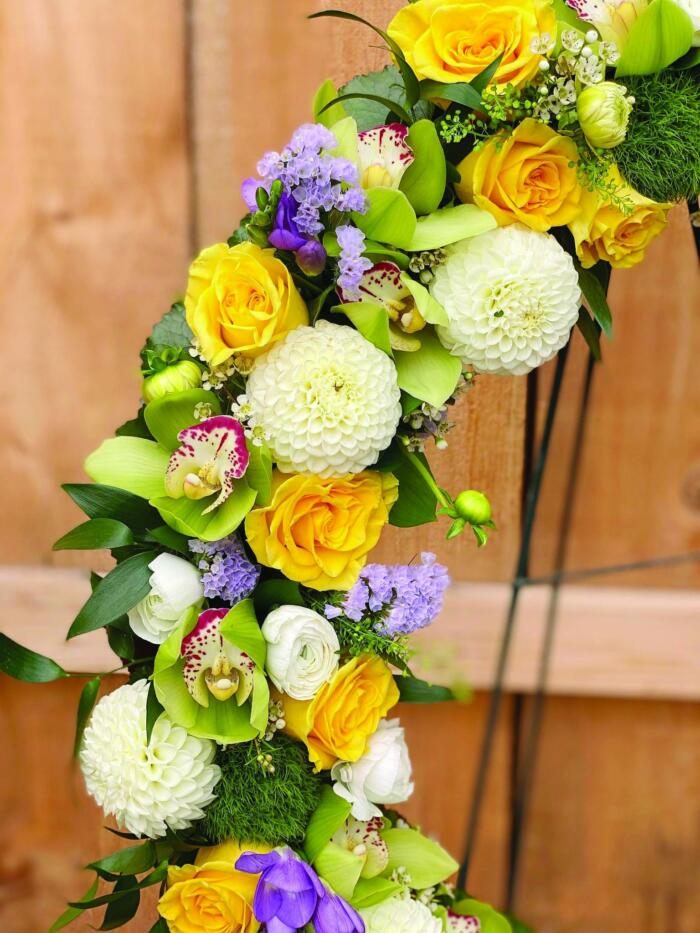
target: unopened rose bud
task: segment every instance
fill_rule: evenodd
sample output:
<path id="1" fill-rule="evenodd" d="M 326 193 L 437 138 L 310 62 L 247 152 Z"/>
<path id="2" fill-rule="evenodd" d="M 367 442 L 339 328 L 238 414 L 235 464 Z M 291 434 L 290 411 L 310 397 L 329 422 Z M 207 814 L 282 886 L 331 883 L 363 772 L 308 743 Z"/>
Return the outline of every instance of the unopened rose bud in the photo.
<path id="1" fill-rule="evenodd" d="M 620 145 L 625 139 L 632 105 L 628 99 L 626 86 L 610 81 L 606 81 L 586 88 L 577 96 L 577 112 L 580 125 L 590 145 L 596 148 L 608 149 Z"/>
<path id="2" fill-rule="evenodd" d="M 456 498 L 454 502 L 454 506 L 458 516 L 466 522 L 472 525 L 480 525 L 490 521 L 492 516 L 492 511 L 490 502 L 484 493 L 477 490 L 467 490 L 460 493 Z"/>
<path id="3" fill-rule="evenodd" d="M 202 380 L 202 373 L 198 365 L 192 361 L 184 360 L 168 366 L 160 371 L 156 372 L 144 379 L 142 386 L 142 394 L 144 401 L 148 403 L 157 399 L 176 392 L 180 392 L 199 387 Z"/>

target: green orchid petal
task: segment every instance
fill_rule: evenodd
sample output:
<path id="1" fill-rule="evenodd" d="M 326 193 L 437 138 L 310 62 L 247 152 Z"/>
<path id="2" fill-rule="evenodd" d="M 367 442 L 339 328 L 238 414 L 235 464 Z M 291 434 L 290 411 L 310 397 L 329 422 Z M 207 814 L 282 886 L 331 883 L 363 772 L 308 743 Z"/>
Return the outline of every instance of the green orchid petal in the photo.
<path id="1" fill-rule="evenodd" d="M 508 920 L 489 905 L 467 897 L 453 905 L 452 909 L 454 913 L 463 916 L 473 916 L 479 920 L 481 933 L 512 933 L 512 928 Z"/>
<path id="2" fill-rule="evenodd" d="M 414 160 L 408 167 L 400 182 L 400 188 L 406 195 L 418 216 L 429 214 L 437 209 L 444 195 L 446 182 L 446 162 L 444 152 L 435 125 L 432 120 L 423 119 L 416 122 L 409 129 L 406 141 L 414 154 Z"/>
<path id="3" fill-rule="evenodd" d="M 427 328 L 420 332 L 421 349 L 416 352 L 394 351 L 394 360 L 397 370 L 399 387 L 414 397 L 427 402 L 435 407 L 440 407 L 454 392 L 462 371 L 462 363 L 458 358 L 453 356 L 445 349 L 432 329 Z"/>
<path id="4" fill-rule="evenodd" d="M 347 900 L 351 900 L 360 877 L 363 865 L 363 861 L 351 852 L 333 842 L 329 842 L 319 854 L 314 863 L 314 867 L 318 875 L 329 884 L 332 890 Z"/>
<path id="5" fill-rule="evenodd" d="M 459 867 L 458 863 L 436 842 L 422 835 L 417 829 L 393 829 L 383 830 L 381 834 L 389 849 L 389 863 L 384 875 L 389 877 L 396 868 L 405 868 L 410 876 L 410 887 L 417 890 L 431 887 L 449 878 Z"/>
<path id="6" fill-rule="evenodd" d="M 249 442 L 248 449 L 250 458 L 245 474 L 246 482 L 257 493 L 256 502 L 257 506 L 263 506 L 268 504 L 271 498 L 272 484 L 272 455 L 269 447 L 264 443 L 259 446 Z"/>
<path id="7" fill-rule="evenodd" d="M 172 393 L 150 402 L 144 409 L 144 418 L 151 433 L 165 449 L 172 452 L 179 446 L 178 439 L 179 432 L 197 423 L 194 411 L 197 404 L 207 404 L 211 406 L 211 415 L 221 414 L 221 406 L 215 394 L 203 389 L 191 389 L 182 392 Z"/>
<path id="8" fill-rule="evenodd" d="M 692 20 L 682 8 L 672 0 L 653 0 L 632 25 L 624 45 L 616 70 L 616 78 L 631 75 L 649 75 L 659 72 L 687 53 L 692 45 L 694 32 Z"/>
<path id="9" fill-rule="evenodd" d="M 392 353 L 389 329 L 389 319 L 386 309 L 377 304 L 366 301 L 360 302 L 350 302 L 335 306 L 332 310 L 346 315 L 361 334 L 370 342 L 391 357 Z"/>
<path id="10" fill-rule="evenodd" d="M 368 210 L 365 214 L 353 213 L 352 217 L 355 224 L 368 238 L 400 248 L 408 248 L 414 238 L 417 221 L 415 212 L 403 191 L 381 187 L 375 187 L 365 192 L 368 200 Z"/>
<path id="11" fill-rule="evenodd" d="M 468 204 L 460 204 L 438 210 L 424 217 L 419 218 L 413 235 L 405 248 L 417 252 L 441 248 L 470 237 L 476 236 L 495 228 L 498 224 L 491 214 L 474 205 Z"/>
<path id="12" fill-rule="evenodd" d="M 401 275 L 401 280 L 406 287 L 410 292 L 415 302 L 419 312 L 426 322 L 430 324 L 447 326 L 449 323 L 449 318 L 446 311 L 440 303 L 435 300 L 428 290 L 421 283 L 413 279 L 408 273 L 404 272 Z"/>
<path id="13" fill-rule="evenodd" d="M 176 531 L 184 535 L 206 541 L 220 540 L 233 532 L 241 523 L 256 501 L 256 491 L 249 486 L 245 480 L 241 479 L 236 481 L 232 494 L 212 512 L 204 514 L 208 504 L 208 499 L 192 500 L 185 497 L 176 499 L 161 495 L 150 500 L 150 504 L 157 509 L 165 522 Z"/>
<path id="14" fill-rule="evenodd" d="M 329 842 L 331 838 L 343 825 L 349 816 L 351 809 L 351 804 L 336 794 L 329 785 L 325 785 L 322 789 L 320 801 L 309 822 L 304 841 L 304 852 L 308 861 L 313 864 L 320 853 Z"/>
<path id="15" fill-rule="evenodd" d="M 169 453 L 157 443 L 143 438 L 124 436 L 107 439 L 86 459 L 84 467 L 88 475 L 97 483 L 122 489 L 146 499 L 163 496 L 165 492 L 164 479 L 169 460 Z"/>

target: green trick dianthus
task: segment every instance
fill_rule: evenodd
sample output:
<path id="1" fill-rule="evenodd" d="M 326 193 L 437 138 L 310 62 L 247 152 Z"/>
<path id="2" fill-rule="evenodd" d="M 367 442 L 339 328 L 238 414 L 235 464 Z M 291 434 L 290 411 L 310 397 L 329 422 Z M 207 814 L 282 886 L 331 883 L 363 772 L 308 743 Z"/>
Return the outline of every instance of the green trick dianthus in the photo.
<path id="1" fill-rule="evenodd" d="M 636 99 L 630 118 L 626 140 L 613 151 L 621 173 L 631 186 L 644 196 L 660 202 L 675 201 L 693 198 L 700 190 L 700 82 L 697 75 L 688 71 L 667 70 L 652 76 L 630 76 L 623 79 L 629 93 Z"/>
<path id="2" fill-rule="evenodd" d="M 311 816 L 318 803 L 321 787 L 321 776 L 313 773 L 305 746 L 283 734 L 278 734 L 272 741 L 231 745 L 219 750 L 217 761 L 223 774 L 215 789 L 218 798 L 208 807 L 200 829 L 212 844 L 230 840 L 267 843 L 272 846 L 301 843 Z"/>

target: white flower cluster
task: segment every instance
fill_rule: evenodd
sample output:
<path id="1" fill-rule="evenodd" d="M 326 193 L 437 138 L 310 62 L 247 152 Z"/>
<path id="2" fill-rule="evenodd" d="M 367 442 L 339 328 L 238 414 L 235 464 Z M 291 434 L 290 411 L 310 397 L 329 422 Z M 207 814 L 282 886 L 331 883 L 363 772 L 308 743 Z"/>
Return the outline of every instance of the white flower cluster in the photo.
<path id="1" fill-rule="evenodd" d="M 269 613 L 262 627 L 262 633 L 267 643 L 266 670 L 276 688 L 291 697 L 300 700 L 311 700 L 325 682 L 330 680 L 339 667 L 340 644 L 335 630 L 327 620 L 309 608 L 293 605 L 281 606 Z"/>
<path id="2" fill-rule="evenodd" d="M 394 897 L 383 901 L 376 905 L 360 911 L 362 917 L 365 922 L 365 933 L 442 933 L 443 927 L 442 921 L 432 913 L 428 907 L 417 901 L 406 898 Z"/>
<path id="3" fill-rule="evenodd" d="M 438 327 L 438 335 L 446 348 L 479 371 L 500 374 L 523 375 L 552 358 L 568 341 L 571 329 L 577 321 L 581 297 L 577 275 L 571 258 L 551 235 L 533 231 L 518 224 L 499 228 L 449 247 L 447 260 L 437 270 L 430 288 L 433 297 L 442 304 L 449 318 L 449 325 Z"/>
<path id="4" fill-rule="evenodd" d="M 269 435 L 275 461 L 282 472 L 309 472 L 325 477 L 359 472 L 376 463 L 379 455 L 392 441 L 401 415 L 400 393 L 395 367 L 389 357 L 351 327 L 321 321 L 314 327 L 297 327 L 257 362 L 247 384 L 247 400 L 257 423 Z"/>
<path id="5" fill-rule="evenodd" d="M 200 573 L 189 561 L 168 553 L 161 553 L 148 565 L 151 572 L 149 594 L 128 612 L 129 624 L 136 635 L 151 644 L 162 644 L 181 621 L 186 610 L 193 606 L 201 605 L 205 596 Z"/>
<path id="6" fill-rule="evenodd" d="M 168 830 L 183 830 L 204 816 L 204 808 L 215 799 L 214 788 L 220 777 L 220 768 L 214 763 L 215 743 L 189 735 L 185 729 L 176 725 L 163 713 L 155 724 L 150 739 L 146 742 L 146 712 L 148 681 L 142 680 L 121 687 L 99 701 L 86 728 L 79 758 L 87 789 L 107 815 L 113 815 L 121 827 L 138 836 L 157 838 L 164 836 Z"/>

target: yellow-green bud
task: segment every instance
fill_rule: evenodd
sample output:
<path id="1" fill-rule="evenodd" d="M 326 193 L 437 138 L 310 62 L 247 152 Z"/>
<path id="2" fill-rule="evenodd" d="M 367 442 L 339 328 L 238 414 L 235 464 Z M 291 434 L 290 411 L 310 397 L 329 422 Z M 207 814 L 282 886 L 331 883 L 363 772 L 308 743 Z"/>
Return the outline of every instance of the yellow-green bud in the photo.
<path id="1" fill-rule="evenodd" d="M 199 387 L 201 385 L 202 377 L 200 368 L 194 361 L 184 360 L 166 367 L 162 370 L 151 375 L 144 379 L 142 387 L 142 394 L 144 401 L 148 403 L 169 394 Z"/>
<path id="2" fill-rule="evenodd" d="M 480 525 L 491 520 L 492 512 L 490 501 L 485 494 L 477 490 L 467 490 L 460 493 L 456 498 L 454 502 L 454 506 L 458 516 L 466 522 L 472 525 Z"/>
<path id="3" fill-rule="evenodd" d="M 627 95 L 627 87 L 611 81 L 607 81 L 585 88 L 577 97 L 577 112 L 580 125 L 590 145 L 595 148 L 609 149 L 621 144 L 626 136 L 629 118 L 633 102 Z"/>

